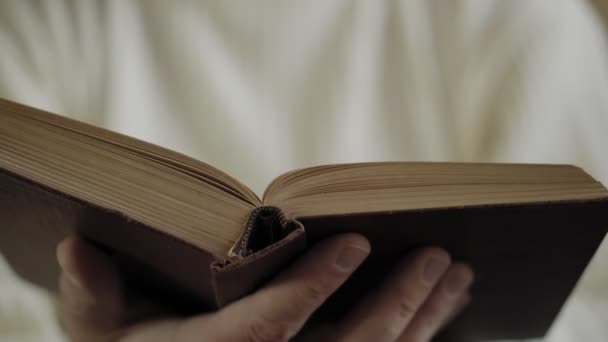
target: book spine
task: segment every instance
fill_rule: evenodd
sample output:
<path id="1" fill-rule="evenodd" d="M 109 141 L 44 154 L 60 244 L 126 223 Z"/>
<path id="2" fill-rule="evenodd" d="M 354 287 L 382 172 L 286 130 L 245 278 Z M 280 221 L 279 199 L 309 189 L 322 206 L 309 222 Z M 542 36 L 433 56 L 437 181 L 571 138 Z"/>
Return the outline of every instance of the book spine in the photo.
<path id="1" fill-rule="evenodd" d="M 227 256 L 232 259 L 239 259 L 244 258 L 277 242 L 285 238 L 290 233 L 298 228 L 298 221 L 288 219 L 283 211 L 277 207 L 269 206 L 262 206 L 253 210 L 246 226 L 237 242 L 233 245 Z"/>
<path id="2" fill-rule="evenodd" d="M 266 281 L 279 272 L 306 249 L 306 236 L 304 227 L 299 221 L 289 220 L 279 208 L 273 207 L 259 207 L 252 212 L 248 223 L 241 238 L 231 250 L 231 256 L 223 260 L 218 260 L 211 264 L 212 284 L 214 291 L 216 307 L 221 307 L 254 291 Z"/>

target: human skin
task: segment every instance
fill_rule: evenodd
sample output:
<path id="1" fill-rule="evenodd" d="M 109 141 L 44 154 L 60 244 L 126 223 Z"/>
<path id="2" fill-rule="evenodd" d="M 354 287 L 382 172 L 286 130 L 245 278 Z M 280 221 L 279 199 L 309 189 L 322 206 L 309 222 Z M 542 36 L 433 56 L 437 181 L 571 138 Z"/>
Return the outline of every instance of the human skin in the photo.
<path id="1" fill-rule="evenodd" d="M 66 238 L 57 246 L 57 257 L 62 270 L 60 277 L 60 313 L 67 333 L 73 341 L 108 342 L 170 341 L 175 342 L 212 341 L 286 341 L 290 340 L 371 341 L 377 342 L 402 341 L 421 342 L 429 340 L 471 300 L 468 290 L 473 280 L 473 272 L 467 265 L 452 261 L 444 250 L 437 248 L 420 249 L 397 263 L 391 276 L 374 292 L 335 325 L 314 327 L 301 330 L 311 315 L 356 269 L 370 253 L 370 245 L 364 237 L 356 234 L 344 234 L 327 239 L 317 244 L 288 268 L 259 290 L 217 311 L 184 318 L 160 311 L 151 314 L 149 302 L 143 300 L 136 304 L 125 302 L 124 284 L 114 266 L 104 254 L 86 241 L 74 236 Z"/>

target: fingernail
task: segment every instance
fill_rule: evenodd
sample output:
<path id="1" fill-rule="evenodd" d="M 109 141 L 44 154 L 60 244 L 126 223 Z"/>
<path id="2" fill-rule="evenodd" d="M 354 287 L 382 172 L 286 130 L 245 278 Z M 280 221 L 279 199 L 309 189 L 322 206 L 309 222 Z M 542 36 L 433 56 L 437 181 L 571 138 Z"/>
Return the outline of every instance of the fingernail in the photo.
<path id="1" fill-rule="evenodd" d="M 57 252 L 56 252 L 58 264 L 66 277 L 72 284 L 81 288 L 81 284 L 76 277 L 72 274 L 70 268 L 69 270 L 67 259 L 67 255 L 65 249 L 65 243 L 61 242 L 57 247 Z"/>
<path id="2" fill-rule="evenodd" d="M 427 261 L 423 273 L 423 280 L 428 284 L 432 284 L 436 283 L 446 270 L 448 266 L 448 261 L 446 260 L 435 257 L 430 257 Z"/>
<path id="3" fill-rule="evenodd" d="M 369 252 L 369 248 L 364 246 L 355 245 L 351 245 L 343 249 L 339 254 L 335 262 L 336 266 L 340 269 L 344 271 L 350 271 L 359 266 L 364 259 L 368 256 Z"/>
<path id="4" fill-rule="evenodd" d="M 470 286 L 472 279 L 469 273 L 462 271 L 453 271 L 455 272 L 450 272 L 445 280 L 445 290 L 448 294 L 453 296 L 461 294 L 463 292 Z"/>
<path id="5" fill-rule="evenodd" d="M 67 255 L 65 250 L 66 246 L 65 245 L 65 241 L 61 241 L 57 246 L 56 251 L 56 256 L 59 266 L 63 269 L 65 269 Z"/>

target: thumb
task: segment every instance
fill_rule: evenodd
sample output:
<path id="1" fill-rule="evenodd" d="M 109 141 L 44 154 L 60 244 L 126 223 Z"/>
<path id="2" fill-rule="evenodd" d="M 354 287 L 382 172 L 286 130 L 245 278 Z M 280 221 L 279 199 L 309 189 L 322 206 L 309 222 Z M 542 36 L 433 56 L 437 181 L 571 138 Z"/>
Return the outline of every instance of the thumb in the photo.
<path id="1" fill-rule="evenodd" d="M 61 313 L 63 322 L 72 338 L 77 341 L 83 340 L 90 341 L 105 337 L 117 328 L 121 322 L 123 313 L 121 281 L 117 271 L 105 255 L 90 244 L 76 237 L 68 237 L 57 246 L 57 259 L 62 271 L 59 281 Z"/>
<path id="2" fill-rule="evenodd" d="M 296 335 L 314 311 L 339 287 L 343 284 L 368 255 L 370 251 L 370 244 L 364 237 L 354 234 L 346 234 L 322 241 L 303 257 L 299 259 L 287 270 L 275 278 L 267 285 L 253 294 L 223 309 L 217 316 L 219 325 L 224 325 L 231 331 L 232 340 L 266 341 L 285 341 Z"/>

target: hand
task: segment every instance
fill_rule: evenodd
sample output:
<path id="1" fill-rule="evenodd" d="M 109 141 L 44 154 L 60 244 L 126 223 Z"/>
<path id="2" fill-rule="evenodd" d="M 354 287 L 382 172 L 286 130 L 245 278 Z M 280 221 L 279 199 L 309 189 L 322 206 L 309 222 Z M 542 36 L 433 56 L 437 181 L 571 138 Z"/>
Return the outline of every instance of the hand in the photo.
<path id="1" fill-rule="evenodd" d="M 75 341 L 155 342 L 166 341 L 179 342 L 202 341 L 286 341 L 298 334 L 311 315 L 351 274 L 369 254 L 370 244 L 361 235 L 345 234 L 328 239 L 318 244 L 286 270 L 256 292 L 217 311 L 186 318 L 171 317 L 168 312 L 153 319 L 142 317 L 142 310 L 124 303 L 123 285 L 114 267 L 102 252 L 79 238 L 70 237 L 61 242 L 57 249 L 57 257 L 63 271 L 60 277 L 60 299 L 62 319 L 68 334 Z M 304 335 L 314 340 L 361 341 L 383 342 L 388 341 L 429 341 L 436 332 L 469 301 L 468 288 L 472 281 L 472 271 L 465 265 L 451 262 L 447 252 L 436 248 L 426 248 L 403 260 L 394 273 L 379 289 L 345 317 L 340 324 L 329 329 L 320 327 L 305 330 Z"/>

